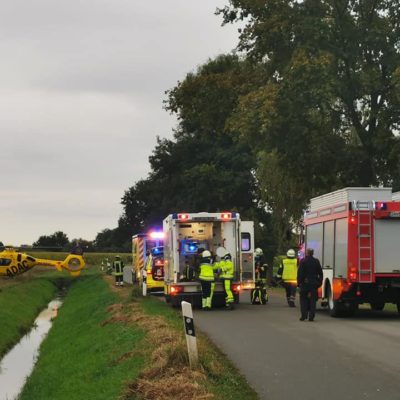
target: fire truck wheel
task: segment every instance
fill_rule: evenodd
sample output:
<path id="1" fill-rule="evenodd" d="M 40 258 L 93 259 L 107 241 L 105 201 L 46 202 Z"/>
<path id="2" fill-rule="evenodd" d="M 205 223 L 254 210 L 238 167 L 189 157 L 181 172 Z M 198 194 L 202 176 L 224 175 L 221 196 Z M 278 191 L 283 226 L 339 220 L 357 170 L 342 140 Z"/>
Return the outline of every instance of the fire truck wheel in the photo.
<path id="1" fill-rule="evenodd" d="M 377 311 L 382 311 L 384 309 L 385 305 L 385 303 L 378 302 L 376 303 L 370 303 L 371 309 Z"/>
<path id="2" fill-rule="evenodd" d="M 333 295 L 330 284 L 328 284 L 327 287 L 326 291 L 326 295 L 328 302 L 328 307 L 330 315 L 330 316 L 335 317 L 341 317 L 345 315 L 344 308 L 342 304 L 337 301 L 333 299 Z"/>

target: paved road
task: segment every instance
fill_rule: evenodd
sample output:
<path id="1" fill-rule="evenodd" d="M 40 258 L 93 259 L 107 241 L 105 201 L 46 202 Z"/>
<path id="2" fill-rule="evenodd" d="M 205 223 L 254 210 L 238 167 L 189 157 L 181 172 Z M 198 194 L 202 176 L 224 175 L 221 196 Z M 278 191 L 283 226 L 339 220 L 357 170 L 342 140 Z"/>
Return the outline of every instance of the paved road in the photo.
<path id="1" fill-rule="evenodd" d="M 265 306 L 249 304 L 248 295 L 244 295 L 235 311 L 215 310 L 209 312 L 195 311 L 195 324 L 213 340 L 246 377 L 250 384 L 260 394 L 260 399 L 273 400 L 355 400 L 371 399 L 400 400 L 400 319 L 396 313 L 361 310 L 356 317 L 348 319 L 333 319 L 323 310 L 319 311 L 314 322 L 299 322 L 299 308 L 291 309 L 285 305 L 285 301 L 282 291 L 270 290 L 270 302 Z"/>

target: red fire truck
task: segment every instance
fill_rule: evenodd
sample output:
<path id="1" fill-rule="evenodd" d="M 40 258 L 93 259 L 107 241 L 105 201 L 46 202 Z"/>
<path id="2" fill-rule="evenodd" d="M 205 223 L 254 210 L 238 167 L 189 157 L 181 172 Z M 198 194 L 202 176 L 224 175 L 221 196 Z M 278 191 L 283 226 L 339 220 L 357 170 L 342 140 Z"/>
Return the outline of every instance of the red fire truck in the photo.
<path id="1" fill-rule="evenodd" d="M 314 256 L 321 261 L 324 278 L 320 293 L 323 306 L 328 306 L 331 315 L 335 317 L 352 315 L 361 303 L 369 303 L 372 309 L 382 310 L 386 303 L 395 303 L 400 314 L 400 198 L 399 193 L 392 194 L 391 188 L 352 188 L 346 188 L 311 199 L 310 207 L 305 216 L 305 247 L 314 249 Z"/>

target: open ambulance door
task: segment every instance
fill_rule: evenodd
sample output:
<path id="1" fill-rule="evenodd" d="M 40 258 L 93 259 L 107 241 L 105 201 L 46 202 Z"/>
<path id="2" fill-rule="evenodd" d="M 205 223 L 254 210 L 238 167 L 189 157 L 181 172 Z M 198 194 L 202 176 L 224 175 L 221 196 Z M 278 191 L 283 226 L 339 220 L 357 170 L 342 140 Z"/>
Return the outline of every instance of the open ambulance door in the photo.
<path id="1" fill-rule="evenodd" d="M 254 259 L 254 221 L 242 221 L 240 225 L 240 244 L 239 242 L 240 250 L 240 280 L 241 280 L 243 289 L 251 289 L 254 285 L 255 268 Z"/>

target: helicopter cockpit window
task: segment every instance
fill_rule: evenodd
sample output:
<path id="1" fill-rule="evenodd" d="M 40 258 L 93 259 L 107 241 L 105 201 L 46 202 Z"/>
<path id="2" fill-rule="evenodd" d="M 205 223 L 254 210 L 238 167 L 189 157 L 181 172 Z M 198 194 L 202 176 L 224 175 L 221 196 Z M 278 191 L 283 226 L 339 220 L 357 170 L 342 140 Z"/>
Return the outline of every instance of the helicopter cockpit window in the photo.
<path id="1" fill-rule="evenodd" d="M 10 265 L 12 260 L 10 259 L 4 258 L 0 258 L 0 266 L 6 266 Z"/>

